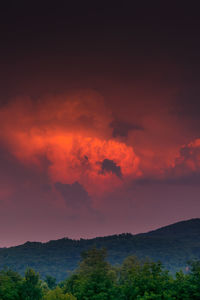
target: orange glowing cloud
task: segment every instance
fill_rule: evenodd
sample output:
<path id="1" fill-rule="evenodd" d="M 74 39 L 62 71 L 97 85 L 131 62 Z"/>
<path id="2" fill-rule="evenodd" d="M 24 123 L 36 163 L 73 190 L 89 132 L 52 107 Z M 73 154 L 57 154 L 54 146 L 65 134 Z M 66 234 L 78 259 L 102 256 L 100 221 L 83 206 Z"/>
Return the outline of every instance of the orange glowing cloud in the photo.
<path id="1" fill-rule="evenodd" d="M 111 129 L 109 125 L 112 120 L 112 115 L 106 107 L 101 96 L 95 92 L 87 91 L 58 96 L 50 96 L 34 102 L 29 98 L 23 99 L 17 99 L 0 110 L 0 117 L 1 123 L 0 138 L 6 145 L 11 153 L 20 160 L 24 164 L 36 165 L 39 169 L 44 168 L 43 164 L 44 156 L 48 163 L 45 167 L 48 175 L 52 183 L 58 182 L 71 184 L 77 181 L 85 187 L 90 195 L 99 194 L 111 190 L 117 186 L 122 185 L 124 181 L 141 176 L 139 165 L 139 158 L 135 153 L 133 147 L 127 145 L 123 142 L 118 141 L 112 138 Z M 105 160 L 110 161 L 114 166 L 120 170 L 122 176 L 118 176 L 112 168 L 102 169 L 102 164 Z"/>

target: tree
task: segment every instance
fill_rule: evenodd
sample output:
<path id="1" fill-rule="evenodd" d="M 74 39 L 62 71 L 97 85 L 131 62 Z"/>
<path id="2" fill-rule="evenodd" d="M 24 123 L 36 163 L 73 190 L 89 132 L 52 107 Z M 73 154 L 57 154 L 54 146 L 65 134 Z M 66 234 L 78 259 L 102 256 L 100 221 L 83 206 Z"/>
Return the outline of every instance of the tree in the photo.
<path id="1" fill-rule="evenodd" d="M 195 300 L 199 300 L 200 298 L 200 261 L 198 260 L 194 260 L 196 261 L 189 261 L 190 271 L 187 277 L 186 276 L 187 282 L 187 288 L 188 292 L 190 295 L 191 299 Z"/>
<path id="2" fill-rule="evenodd" d="M 189 279 L 190 275 L 189 274 L 185 274 L 181 271 L 180 271 L 176 273 L 176 276 L 173 283 L 173 294 L 175 298 L 175 299 L 180 300 L 185 300 L 192 299 L 190 293 L 191 293 L 190 289 L 191 290 Z"/>
<path id="3" fill-rule="evenodd" d="M 56 289 L 52 290 L 47 293 L 47 295 L 45 295 L 44 300 L 76 300 L 76 298 L 72 295 L 67 293 L 66 295 L 60 287 L 56 287 Z"/>
<path id="4" fill-rule="evenodd" d="M 112 268 L 106 260 L 106 253 L 105 249 L 98 249 L 94 248 L 82 254 L 82 260 L 78 269 L 74 275 L 66 282 L 65 291 L 69 291 L 76 296 L 78 300 L 112 300 L 116 299 L 115 279 L 116 279 L 114 270 Z"/>
<path id="5" fill-rule="evenodd" d="M 21 300 L 38 300 L 42 299 L 42 291 L 41 282 L 39 278 L 39 274 L 37 273 L 35 273 L 35 271 L 31 269 L 28 269 L 25 274 L 25 279 L 21 287 Z"/>
<path id="6" fill-rule="evenodd" d="M 45 281 L 47 284 L 49 289 L 54 289 L 56 286 L 56 278 L 49 275 L 47 275 L 45 279 Z"/>
<path id="7" fill-rule="evenodd" d="M 17 273 L 11 270 L 4 270 L 0 272 L 0 299 L 3 300 L 20 300 L 20 288 L 22 281 L 22 280 L 21 276 Z"/>
<path id="8" fill-rule="evenodd" d="M 139 261 L 136 257 L 128 257 L 124 262 L 121 267 L 119 278 L 119 282 L 121 291 L 121 299 L 172 299 L 171 296 L 172 293 L 170 289 L 172 278 L 169 276 L 167 271 L 164 270 L 160 262 L 155 263 L 147 260 L 143 262 Z"/>
<path id="9" fill-rule="evenodd" d="M 45 294 L 44 300 L 76 300 L 76 296 L 75 298 L 72 294 L 65 294 L 63 290 L 59 287 L 57 286 L 55 289 L 48 292 L 46 296 Z"/>
<path id="10" fill-rule="evenodd" d="M 189 273 L 185 274 L 181 271 L 176 273 L 176 277 L 173 284 L 174 295 L 175 299 L 180 300 L 187 300 L 189 299 L 196 300 L 200 299 L 200 261 L 192 261 L 188 263 L 190 267 L 189 269 Z"/>

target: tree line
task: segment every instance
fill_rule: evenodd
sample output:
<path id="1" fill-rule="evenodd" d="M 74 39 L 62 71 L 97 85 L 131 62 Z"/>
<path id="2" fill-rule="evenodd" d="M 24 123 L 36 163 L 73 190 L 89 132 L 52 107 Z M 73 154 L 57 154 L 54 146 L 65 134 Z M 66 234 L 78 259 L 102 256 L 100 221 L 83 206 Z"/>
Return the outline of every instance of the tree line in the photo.
<path id="1" fill-rule="evenodd" d="M 154 262 L 147 259 L 143 260 L 139 260 L 133 256 L 127 257 L 121 265 L 117 266 L 113 266 L 106 261 L 106 249 L 93 248 L 82 253 L 82 259 L 77 269 L 64 281 L 57 283 L 55 278 L 48 275 L 43 281 L 38 274 L 32 269 L 27 269 L 24 278 L 13 270 L 7 269 L 0 270 L 0 299 L 3 300 L 135 300 L 155 300 L 169 300 L 173 299 L 188 300 L 200 299 L 200 261 L 193 261 L 189 263 L 185 273 L 181 270 L 173 276 L 163 266 L 160 262 Z"/>

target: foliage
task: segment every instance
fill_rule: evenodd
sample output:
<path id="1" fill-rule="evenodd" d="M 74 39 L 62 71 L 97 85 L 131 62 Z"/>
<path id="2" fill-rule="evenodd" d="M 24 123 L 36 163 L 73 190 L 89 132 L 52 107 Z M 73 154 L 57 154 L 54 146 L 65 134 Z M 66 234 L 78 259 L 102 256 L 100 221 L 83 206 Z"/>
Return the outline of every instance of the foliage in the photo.
<path id="1" fill-rule="evenodd" d="M 20 300 L 20 291 L 22 280 L 21 276 L 15 272 L 11 270 L 2 270 L 0 273 L 0 299 L 3 300 Z"/>
<path id="2" fill-rule="evenodd" d="M 76 296 L 78 300 L 85 300 L 89 299 L 94 300 L 92 299 L 105 300 L 116 299 L 115 296 L 116 292 L 114 288 L 115 277 L 111 267 L 108 262 L 104 259 L 106 258 L 106 253 L 105 249 L 99 250 L 94 248 L 86 252 L 83 252 L 82 257 L 82 261 L 77 271 L 75 276 L 68 282 L 71 284 L 66 283 L 66 290 L 68 289 Z"/>
<path id="3" fill-rule="evenodd" d="M 139 262 L 135 257 L 128 257 L 124 262 L 121 268 L 120 281 L 122 299 L 169 299 L 170 294 L 169 289 L 171 278 L 168 274 L 168 272 L 164 270 L 160 262 L 155 263 L 150 261 Z"/>
<path id="4" fill-rule="evenodd" d="M 49 275 L 47 275 L 45 279 L 45 281 L 49 289 L 54 289 L 56 286 L 56 278 Z"/>
<path id="5" fill-rule="evenodd" d="M 35 271 L 31 269 L 28 269 L 25 274 L 25 278 L 22 284 L 21 289 L 21 299 L 26 300 L 38 300 L 42 299 L 42 291 L 41 282 L 39 278 L 39 274 L 37 273 L 35 273 Z"/>
<path id="6" fill-rule="evenodd" d="M 76 300 L 76 298 L 72 295 L 68 293 L 64 293 L 64 292 L 60 287 L 56 287 L 55 289 L 50 291 L 44 296 L 44 300 Z"/>
<path id="7" fill-rule="evenodd" d="M 166 270 L 160 262 L 154 262 L 148 259 L 141 260 L 134 256 L 127 257 L 121 265 L 113 267 L 107 260 L 106 250 L 93 247 L 89 250 L 82 253 L 82 259 L 77 269 L 67 278 L 56 286 L 55 279 L 49 276 L 44 281 L 40 280 L 39 274 L 32 269 L 27 269 L 24 279 L 17 273 L 9 269 L 5 269 L 0 272 L 0 299 L 3 300 L 195 300 L 200 299 L 200 261 L 196 260 L 190 261 L 186 273 L 181 270 L 173 276 Z"/>

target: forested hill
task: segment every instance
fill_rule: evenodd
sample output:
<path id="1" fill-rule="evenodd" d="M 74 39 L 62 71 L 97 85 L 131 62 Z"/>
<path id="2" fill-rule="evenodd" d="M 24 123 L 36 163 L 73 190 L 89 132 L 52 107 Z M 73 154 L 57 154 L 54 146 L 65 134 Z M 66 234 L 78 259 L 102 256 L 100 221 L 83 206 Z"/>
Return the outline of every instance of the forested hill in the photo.
<path id="1" fill-rule="evenodd" d="M 122 262 L 124 258 L 130 255 L 135 255 L 140 258 L 144 258 L 148 257 L 155 261 L 159 260 L 169 269 L 173 272 L 181 268 L 185 268 L 188 260 L 196 259 L 200 259 L 200 219 L 191 219 L 191 220 L 179 222 L 150 232 L 136 235 L 126 234 L 115 235 L 90 239 L 73 240 L 66 238 L 45 243 L 35 242 L 28 242 L 22 245 L 14 247 L 0 249 L 0 270 L 4 267 L 9 267 L 23 274 L 27 267 L 31 267 L 40 272 L 42 277 L 48 274 L 57 278 L 57 280 L 62 280 L 73 270 L 77 267 L 81 252 L 94 246 L 98 247 L 105 247 L 108 252 L 108 259 L 113 264 L 117 264 Z"/>

